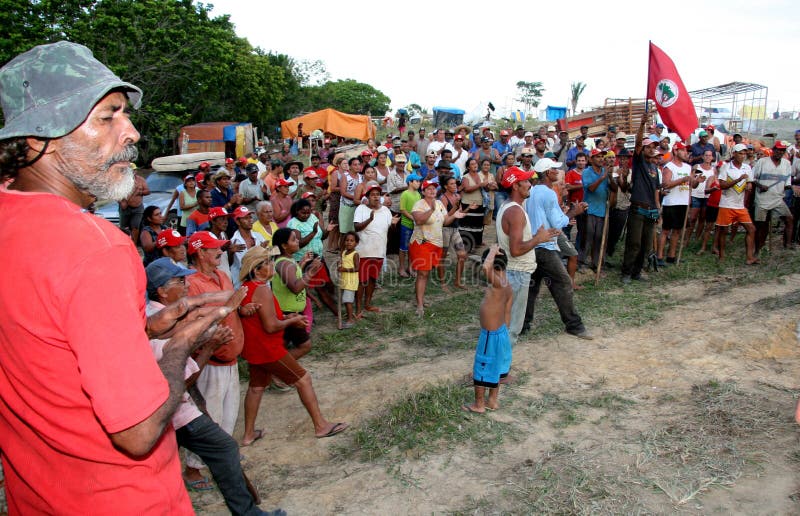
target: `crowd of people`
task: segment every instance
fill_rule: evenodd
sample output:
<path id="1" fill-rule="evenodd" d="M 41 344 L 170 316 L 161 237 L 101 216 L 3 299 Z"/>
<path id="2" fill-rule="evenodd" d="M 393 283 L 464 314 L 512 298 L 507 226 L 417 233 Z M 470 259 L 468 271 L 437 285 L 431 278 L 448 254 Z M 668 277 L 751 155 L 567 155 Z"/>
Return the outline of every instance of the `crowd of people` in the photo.
<path id="1" fill-rule="evenodd" d="M 388 271 L 413 284 L 415 313 L 423 317 L 432 270 L 443 291 L 466 288 L 463 269 L 470 253 L 483 253 L 483 270 L 489 285 L 480 312 L 481 326 L 472 377 L 477 398 L 463 409 L 477 413 L 498 409 L 498 386 L 510 380 L 513 344 L 533 328 L 534 310 L 543 282 L 552 294 L 567 334 L 592 340 L 575 305 L 576 274 L 583 266 L 603 275 L 625 234 L 619 266 L 622 283 L 647 280 L 644 269 L 652 255 L 653 268 L 676 263 L 691 234 L 723 260 L 739 226 L 745 231 L 746 263 L 756 264 L 773 220 L 783 219 L 785 247 L 794 247 L 800 200 L 800 130 L 793 146 L 778 140 L 769 149 L 745 144 L 737 134 L 729 149 L 705 126 L 694 143 L 675 140 L 658 124 L 645 136 L 645 115 L 632 142 L 613 127 L 595 140 L 584 126 L 574 140 L 554 127 L 503 129 L 457 127 L 401 132 L 350 156 L 328 141 L 303 164 L 286 144 L 274 158 L 267 153 L 227 159 L 216 171 L 207 161 L 187 175 L 171 199 L 182 209 L 179 228 L 166 227 L 160 208 L 145 205 L 146 183 L 131 170 L 139 135 L 127 116 L 127 105 L 139 106 L 142 90 L 119 79 L 83 46 L 62 42 L 33 48 L 0 69 L 5 125 L 0 131 L 2 240 L 16 244 L 2 247 L 0 258 L 18 273 L 0 293 L 0 306 L 8 316 L 0 336 L 0 441 L 10 510 L 16 512 L 147 512 L 154 508 L 179 514 L 193 511 L 185 490 L 220 490 L 232 514 L 261 514 L 257 496 L 241 468 L 240 451 L 268 435 L 256 422 L 265 390 L 296 391 L 318 439 L 345 432 L 349 423 L 326 419 L 302 359 L 311 351 L 315 318 L 330 310 L 343 331 L 381 309 L 375 296 Z M 120 199 L 120 224 L 136 229 L 127 235 L 87 210 L 97 198 Z M 232 438 L 240 409 L 239 358 L 248 364 L 249 380 L 244 399 L 244 430 L 239 443 Z M 18 223 L 34 209 L 52 236 L 43 240 Z M 456 262 L 452 284 L 444 266 L 448 255 Z M 177 446 L 188 452 L 182 469 Z"/>

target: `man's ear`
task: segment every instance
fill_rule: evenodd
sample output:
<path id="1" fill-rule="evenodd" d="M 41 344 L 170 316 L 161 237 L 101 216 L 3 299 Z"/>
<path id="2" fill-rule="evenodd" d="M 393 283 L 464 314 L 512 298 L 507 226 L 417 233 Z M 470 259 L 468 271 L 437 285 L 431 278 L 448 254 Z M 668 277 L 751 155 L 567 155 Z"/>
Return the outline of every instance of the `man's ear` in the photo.
<path id="1" fill-rule="evenodd" d="M 26 137 L 26 141 L 31 151 L 36 154 L 45 153 L 51 153 L 54 151 L 53 144 L 56 140 L 49 140 L 41 139 L 33 137 Z"/>

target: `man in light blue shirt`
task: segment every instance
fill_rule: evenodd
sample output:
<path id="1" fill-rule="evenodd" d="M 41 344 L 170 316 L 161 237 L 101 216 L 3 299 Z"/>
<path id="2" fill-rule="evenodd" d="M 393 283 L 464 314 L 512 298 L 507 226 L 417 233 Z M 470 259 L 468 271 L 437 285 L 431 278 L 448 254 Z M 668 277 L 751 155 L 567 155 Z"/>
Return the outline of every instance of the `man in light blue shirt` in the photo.
<path id="1" fill-rule="evenodd" d="M 590 160 L 591 166 L 586 168 L 582 175 L 584 194 L 584 201 L 588 203 L 588 209 L 587 226 L 584 253 L 591 248 L 591 266 L 594 271 L 599 263 L 602 243 L 602 233 L 610 191 L 617 192 L 617 183 L 609 181 L 609 171 L 604 167 L 605 151 L 595 149 L 590 152 Z"/>
<path id="2" fill-rule="evenodd" d="M 592 339 L 575 308 L 573 282 L 562 263 L 559 242 L 560 236 L 535 246 L 537 268 L 532 274 L 522 332 L 529 330 L 533 319 L 535 303 L 543 279 L 547 277 L 549 281 L 547 285 L 556 304 L 567 333 L 588 340 Z M 561 202 L 551 185 L 558 180 L 560 163 L 548 158 L 541 158 L 533 168 L 540 175 L 540 183 L 533 187 L 525 204 L 525 209 L 531 223 L 531 227 L 562 228 L 569 224 L 569 219 L 584 212 L 586 206 L 584 202 L 573 205 L 565 214 L 561 207 Z M 560 240 L 565 249 L 563 254 L 574 257 L 578 254 L 566 238 Z"/>

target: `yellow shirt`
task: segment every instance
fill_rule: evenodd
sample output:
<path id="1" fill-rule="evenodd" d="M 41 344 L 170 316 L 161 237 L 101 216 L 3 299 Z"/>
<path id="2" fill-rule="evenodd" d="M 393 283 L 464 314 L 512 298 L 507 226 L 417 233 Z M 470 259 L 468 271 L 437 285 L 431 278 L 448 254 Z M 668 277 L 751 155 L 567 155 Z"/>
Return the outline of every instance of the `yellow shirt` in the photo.
<path id="1" fill-rule="evenodd" d="M 344 290 L 356 291 L 358 288 L 358 272 L 342 272 L 340 275 L 340 287 Z M 354 262 L 354 258 L 357 253 L 354 251 L 348 254 L 346 251 L 343 251 L 341 257 L 341 266 L 345 269 L 354 269 L 355 265 Z"/>
<path id="2" fill-rule="evenodd" d="M 256 221 L 253 225 L 252 230 L 258 233 L 263 236 L 267 244 L 267 248 L 272 246 L 272 236 L 279 227 L 274 221 L 270 221 L 270 229 L 269 234 L 265 229 L 260 221 Z"/>

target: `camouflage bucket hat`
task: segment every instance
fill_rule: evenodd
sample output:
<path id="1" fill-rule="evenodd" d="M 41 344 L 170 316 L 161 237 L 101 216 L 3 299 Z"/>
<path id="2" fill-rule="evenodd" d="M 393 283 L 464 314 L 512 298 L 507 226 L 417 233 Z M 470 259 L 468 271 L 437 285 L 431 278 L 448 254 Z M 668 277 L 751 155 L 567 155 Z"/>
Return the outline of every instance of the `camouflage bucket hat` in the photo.
<path id="1" fill-rule="evenodd" d="M 96 59 L 87 47 L 73 43 L 62 41 L 56 43 L 38 46 L 16 57 L 0 69 L 0 97 L 6 125 L 0 131 L 0 140 L 23 136 L 32 136 L 42 138 L 58 138 L 70 133 L 84 121 L 93 107 L 111 90 L 119 88 L 125 90 L 134 108 L 139 108 L 142 92 L 138 87 L 123 81 Z"/>

